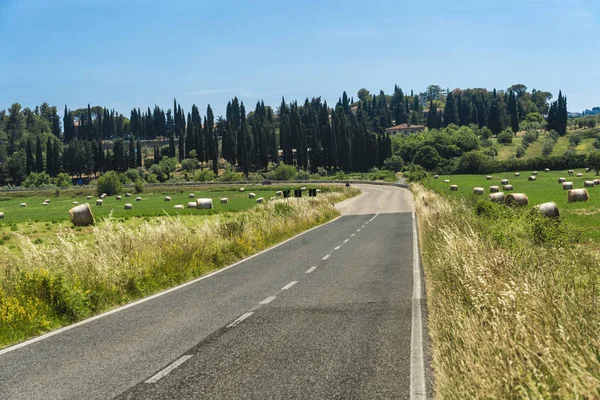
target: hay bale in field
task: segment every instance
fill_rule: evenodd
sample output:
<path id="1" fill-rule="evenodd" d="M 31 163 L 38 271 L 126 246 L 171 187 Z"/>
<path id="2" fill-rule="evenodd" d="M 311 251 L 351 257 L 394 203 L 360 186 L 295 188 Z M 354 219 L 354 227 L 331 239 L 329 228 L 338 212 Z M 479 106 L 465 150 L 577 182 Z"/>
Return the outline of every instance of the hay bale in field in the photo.
<path id="1" fill-rule="evenodd" d="M 568 201 L 569 203 L 573 202 L 588 201 L 589 197 L 589 192 L 585 189 L 573 189 L 568 191 Z"/>
<path id="2" fill-rule="evenodd" d="M 136 197 L 136 202 L 138 202 L 142 201 L 142 198 L 140 197 Z"/>
<path id="3" fill-rule="evenodd" d="M 593 187 L 595 186 L 594 181 L 585 181 L 584 183 L 584 187 Z"/>
<path id="4" fill-rule="evenodd" d="M 18 206 L 23 207 L 27 207 L 27 204 L 25 203 L 20 203 L 20 205 Z"/>
<path id="5" fill-rule="evenodd" d="M 96 201 L 96 205 L 99 206 L 103 205 L 103 200 L 101 199 L 97 199 Z"/>
<path id="6" fill-rule="evenodd" d="M 122 196 L 116 196 L 116 200 L 122 200 Z"/>
<path id="7" fill-rule="evenodd" d="M 321 190 L 320 189 L 316 189 L 316 193 L 321 193 Z"/>
<path id="8" fill-rule="evenodd" d="M 107 194 L 106 193 L 102 193 L 100 196 L 101 199 L 103 199 L 107 197 Z"/>
<path id="9" fill-rule="evenodd" d="M 558 179 L 558 183 L 560 184 L 566 182 L 566 178 L 562 177 L 561 177 L 559 178 Z"/>
<path id="10" fill-rule="evenodd" d="M 74 226 L 86 226 L 93 225 L 95 222 L 93 214 L 91 209 L 88 203 L 84 203 L 73 208 L 69 210 L 70 219 Z"/>
<path id="11" fill-rule="evenodd" d="M 451 191 L 458 191 L 458 186 L 456 185 L 451 185 L 450 188 Z"/>
<path id="12" fill-rule="evenodd" d="M 444 183 L 450 183 L 450 180 L 444 180 Z"/>
<path id="13" fill-rule="evenodd" d="M 492 178 L 492 176 L 486 176 L 486 180 L 491 180 Z"/>
<path id="14" fill-rule="evenodd" d="M 588 168 L 587 168 L 586 167 L 585 172 L 588 172 L 592 169 Z"/>
<path id="15" fill-rule="evenodd" d="M 579 177 L 583 177 L 583 174 L 581 173 L 577 173 L 577 175 L 575 176 Z"/>
<path id="16" fill-rule="evenodd" d="M 593 181 L 595 185 L 600 185 L 600 179 L 596 179 L 594 180 Z"/>
<path id="17" fill-rule="evenodd" d="M 195 194 L 189 194 L 188 198 L 192 199 L 195 198 Z"/>
<path id="18" fill-rule="evenodd" d="M 187 207 L 189 209 L 193 208 L 196 209 L 197 207 L 197 202 L 188 202 Z"/>
<path id="19" fill-rule="evenodd" d="M 249 193 L 249 194 L 248 198 L 251 199 L 255 198 L 256 196 L 256 194 L 254 193 Z"/>
<path id="20" fill-rule="evenodd" d="M 562 186 L 563 190 L 568 190 L 573 189 L 573 182 L 563 182 Z"/>
<path id="21" fill-rule="evenodd" d="M 42 204 L 43 206 L 47 206 L 50 204 L 46 202 L 43 202 Z"/>
<path id="22" fill-rule="evenodd" d="M 499 186 L 490 186 L 490 193 L 496 193 L 500 191 L 500 190 Z"/>
<path id="23" fill-rule="evenodd" d="M 439 175 L 434 175 L 434 179 L 438 179 L 439 177 Z"/>
<path id="24" fill-rule="evenodd" d="M 537 175 L 538 173 L 538 171 L 532 171 L 532 175 Z"/>
<path id="25" fill-rule="evenodd" d="M 502 203 L 504 203 L 505 199 L 505 194 L 502 192 L 496 192 L 498 193 L 493 193 L 488 195 L 489 199 L 493 202 Z"/>
<path id="26" fill-rule="evenodd" d="M 528 198 L 526 194 L 522 193 L 514 193 L 507 195 L 505 199 L 505 204 L 509 206 L 526 206 L 528 203 Z"/>
<path id="27" fill-rule="evenodd" d="M 548 202 L 538 205 L 537 205 L 533 208 L 536 210 L 546 217 L 554 218 L 558 218 L 560 215 L 559 210 L 556 203 L 554 202 Z"/>
<path id="28" fill-rule="evenodd" d="M 239 192 L 244 192 L 245 190 L 245 188 L 241 188 L 240 187 Z"/>
<path id="29" fill-rule="evenodd" d="M 131 210 L 132 208 L 132 204 L 130 203 L 126 203 L 124 206 L 125 210 Z"/>
<path id="30" fill-rule="evenodd" d="M 200 209 L 212 209 L 213 207 L 213 203 L 212 199 L 208 198 L 199 198 L 201 199 L 197 199 L 197 207 Z"/>
<path id="31" fill-rule="evenodd" d="M 77 205 L 80 203 L 76 201 L 73 201 L 72 203 L 73 205 Z"/>
<path id="32" fill-rule="evenodd" d="M 261 204 L 264 202 L 264 198 L 263 197 L 259 197 L 261 198 L 256 199 L 256 203 Z"/>
<path id="33" fill-rule="evenodd" d="M 509 183 L 509 180 L 507 179 L 502 179 L 501 182 L 502 185 L 505 185 Z"/>
<path id="34" fill-rule="evenodd" d="M 170 202 L 171 201 L 171 197 L 167 196 L 164 198 L 165 203 L 166 202 Z"/>
<path id="35" fill-rule="evenodd" d="M 550 169 L 549 168 L 545 168 L 544 171 L 545 172 L 550 172 Z"/>
<path id="36" fill-rule="evenodd" d="M 473 193 L 479 195 L 483 195 L 484 193 L 484 188 L 480 187 L 474 187 L 473 189 Z"/>
<path id="37" fill-rule="evenodd" d="M 221 198 L 220 200 L 221 204 L 228 204 L 228 198 Z"/>
<path id="38" fill-rule="evenodd" d="M 519 177 L 520 175 L 520 173 L 519 172 L 515 172 L 514 176 L 515 174 L 515 177 Z"/>
<path id="39" fill-rule="evenodd" d="M 536 181 L 537 179 L 537 177 L 535 176 L 529 176 L 528 181 Z"/>
<path id="40" fill-rule="evenodd" d="M 49 204 L 51 201 L 50 199 L 46 199 L 46 200 L 43 201 L 47 203 Z"/>
<path id="41" fill-rule="evenodd" d="M 503 190 L 506 191 L 512 191 L 513 189 L 513 185 L 509 184 L 505 185 L 503 185 Z"/>
<path id="42" fill-rule="evenodd" d="M 568 170 L 568 175 L 573 175 L 574 171 L 572 170 Z"/>
<path id="43" fill-rule="evenodd" d="M 176 205 L 175 204 L 174 209 L 181 210 L 179 209 L 184 209 L 184 206 L 182 205 Z"/>
<path id="44" fill-rule="evenodd" d="M 86 198 L 87 200 L 91 200 L 92 198 L 92 196 L 87 196 Z"/>
<path id="45" fill-rule="evenodd" d="M 306 190 L 306 187 L 301 187 L 300 190 L 302 190 L 302 191 Z"/>
<path id="46" fill-rule="evenodd" d="M 283 196 L 283 192 L 281 191 L 277 191 L 276 194 L 276 196 L 280 197 Z"/>
<path id="47" fill-rule="evenodd" d="M 3 212 L 0 212 L 0 219 L 4 219 L 5 216 Z"/>
<path id="48" fill-rule="evenodd" d="M 131 193 L 125 193 L 125 197 L 131 197 Z"/>

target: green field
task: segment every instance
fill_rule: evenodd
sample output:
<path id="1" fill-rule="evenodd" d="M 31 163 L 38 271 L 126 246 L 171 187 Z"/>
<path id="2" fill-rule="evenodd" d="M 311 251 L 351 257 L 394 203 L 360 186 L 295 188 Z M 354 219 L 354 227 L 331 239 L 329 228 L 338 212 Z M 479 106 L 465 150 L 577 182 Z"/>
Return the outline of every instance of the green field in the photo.
<path id="1" fill-rule="evenodd" d="M 588 189 L 590 199 L 586 202 L 568 203 L 567 191 L 562 189 L 562 185 L 558 183 L 558 178 L 563 177 L 572 182 L 574 188 L 584 188 L 584 180 L 593 180 L 598 178 L 594 171 L 575 170 L 573 176 L 569 176 L 566 171 L 538 172 L 537 181 L 527 181 L 532 171 L 521 171 L 521 177 L 515 177 L 513 172 L 492 174 L 492 180 L 486 180 L 486 175 L 462 175 L 444 176 L 440 175 L 438 180 L 430 177 L 423 182 L 425 186 L 445 195 L 471 198 L 482 197 L 487 198 L 490 186 L 495 185 L 502 189 L 501 180 L 506 179 L 513 185 L 515 193 L 525 193 L 528 197 L 530 206 L 552 201 L 557 204 L 564 222 L 573 228 L 580 231 L 582 240 L 591 240 L 600 243 L 600 186 Z M 473 187 L 483 187 L 485 191 L 484 197 L 473 194 Z M 458 185 L 458 191 L 450 191 L 450 185 Z M 578 178 L 574 175 L 582 172 L 584 177 Z M 444 180 L 451 180 L 445 184 Z"/>

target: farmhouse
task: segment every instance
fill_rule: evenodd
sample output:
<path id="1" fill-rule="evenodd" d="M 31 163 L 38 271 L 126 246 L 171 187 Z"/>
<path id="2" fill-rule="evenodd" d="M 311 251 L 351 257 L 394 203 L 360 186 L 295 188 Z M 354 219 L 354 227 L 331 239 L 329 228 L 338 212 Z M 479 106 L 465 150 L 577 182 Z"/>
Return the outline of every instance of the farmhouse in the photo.
<path id="1" fill-rule="evenodd" d="M 405 123 L 399 125 L 393 126 L 385 129 L 386 132 L 390 134 L 394 134 L 398 133 L 409 134 L 421 132 L 425 130 L 425 126 L 419 125 L 413 125 Z"/>

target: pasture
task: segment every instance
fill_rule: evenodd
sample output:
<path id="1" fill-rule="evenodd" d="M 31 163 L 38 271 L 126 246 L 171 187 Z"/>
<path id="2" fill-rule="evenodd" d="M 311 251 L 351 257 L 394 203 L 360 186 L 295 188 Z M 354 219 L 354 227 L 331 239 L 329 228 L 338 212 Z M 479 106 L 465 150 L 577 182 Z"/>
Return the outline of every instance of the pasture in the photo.
<path id="1" fill-rule="evenodd" d="M 568 190 L 563 190 L 562 185 L 557 182 L 560 177 L 565 178 L 567 182 L 573 182 L 573 188 L 583 188 L 585 180 L 593 180 L 599 178 L 594 171 L 586 172 L 582 169 L 574 170 L 573 175 L 568 175 L 568 171 L 554 171 L 546 172 L 539 170 L 536 181 L 528 181 L 528 177 L 532 175 L 532 171 L 519 171 L 521 175 L 517 178 L 513 172 L 507 172 L 491 174 L 492 180 L 486 180 L 486 175 L 440 175 L 437 180 L 432 176 L 424 180 L 423 184 L 439 193 L 449 196 L 462 197 L 472 200 L 479 198 L 487 201 L 491 185 L 499 186 L 502 192 L 501 179 L 508 179 L 508 183 L 513 185 L 513 190 L 505 193 L 525 193 L 529 198 L 529 208 L 542 203 L 554 201 L 560 210 L 562 220 L 572 228 L 579 231 L 583 241 L 589 241 L 600 242 L 600 185 L 586 189 L 589 193 L 589 200 L 585 202 L 568 203 Z M 473 187 L 484 187 L 484 195 L 477 195 L 473 193 Z M 450 185 L 458 185 L 458 191 L 450 191 Z M 576 177 L 577 173 L 582 173 L 583 177 Z M 443 181 L 450 180 L 449 184 Z"/>

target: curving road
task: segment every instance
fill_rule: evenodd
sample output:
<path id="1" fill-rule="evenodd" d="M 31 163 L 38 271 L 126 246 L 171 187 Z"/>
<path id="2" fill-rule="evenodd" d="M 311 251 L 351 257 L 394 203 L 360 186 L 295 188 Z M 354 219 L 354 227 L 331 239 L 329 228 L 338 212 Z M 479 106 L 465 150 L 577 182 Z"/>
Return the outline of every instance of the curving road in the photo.
<path id="1" fill-rule="evenodd" d="M 339 219 L 298 236 L 278 246 L 204 278 L 32 341 L 0 351 L 0 399 L 120 398 L 124 399 L 245 398 L 426 398 L 427 377 L 424 373 L 422 314 L 422 288 L 416 253 L 416 233 L 411 192 L 397 187 L 361 185 L 362 195 L 335 205 L 344 215 Z"/>

